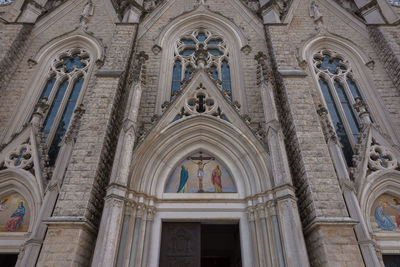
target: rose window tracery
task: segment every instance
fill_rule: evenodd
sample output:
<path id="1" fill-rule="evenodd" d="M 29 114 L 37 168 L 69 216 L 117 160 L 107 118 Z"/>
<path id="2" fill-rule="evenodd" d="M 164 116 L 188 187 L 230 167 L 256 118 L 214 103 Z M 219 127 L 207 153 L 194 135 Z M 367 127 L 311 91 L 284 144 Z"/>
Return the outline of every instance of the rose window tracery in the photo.
<path id="1" fill-rule="evenodd" d="M 222 90 L 232 98 L 231 82 L 229 60 L 229 50 L 227 45 L 221 36 L 205 29 L 195 30 L 196 31 L 189 32 L 176 41 L 174 48 L 174 61 L 171 90 L 171 100 L 177 91 L 181 90 L 181 83 L 184 79 L 189 80 L 193 70 L 200 67 L 205 68 L 210 70 L 212 78 L 222 82 Z"/>

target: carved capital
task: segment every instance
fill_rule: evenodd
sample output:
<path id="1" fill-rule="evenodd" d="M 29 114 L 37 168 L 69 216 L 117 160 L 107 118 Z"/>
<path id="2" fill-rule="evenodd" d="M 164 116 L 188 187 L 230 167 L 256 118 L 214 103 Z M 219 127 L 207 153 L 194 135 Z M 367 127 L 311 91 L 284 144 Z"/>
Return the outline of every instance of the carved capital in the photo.
<path id="1" fill-rule="evenodd" d="M 148 207 L 147 210 L 147 215 L 146 219 L 149 221 L 153 221 L 154 220 L 154 216 L 156 212 L 156 208 L 151 206 L 152 207 Z"/>
<path id="2" fill-rule="evenodd" d="M 255 208 L 253 207 L 248 207 L 247 210 L 248 217 L 248 221 L 250 222 L 255 220 Z"/>

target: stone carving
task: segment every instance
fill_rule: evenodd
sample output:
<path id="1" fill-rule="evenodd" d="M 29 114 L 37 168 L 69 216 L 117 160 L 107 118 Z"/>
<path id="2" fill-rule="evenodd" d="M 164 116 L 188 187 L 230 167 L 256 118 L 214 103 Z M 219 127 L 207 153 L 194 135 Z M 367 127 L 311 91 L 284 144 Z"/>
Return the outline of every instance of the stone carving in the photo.
<path id="1" fill-rule="evenodd" d="M 142 218 L 144 215 L 144 213 L 146 209 L 145 205 L 142 203 L 138 203 L 136 209 L 136 217 L 138 218 Z"/>
<path id="2" fill-rule="evenodd" d="M 85 30 L 87 30 L 87 24 L 89 21 L 89 17 L 93 15 L 94 11 L 94 6 L 92 2 L 92 0 L 87 0 L 87 2 L 81 14 L 80 19 L 80 27 Z"/>
<path id="3" fill-rule="evenodd" d="M 265 207 L 266 209 L 265 204 L 257 204 L 256 207 L 257 213 L 257 217 L 260 218 L 265 218 L 266 216 Z"/>
<path id="4" fill-rule="evenodd" d="M 320 104 L 318 107 L 318 108 L 317 112 L 320 117 L 321 127 L 322 125 L 322 130 L 324 134 L 325 140 L 327 143 L 330 139 L 331 140 L 336 143 L 338 143 L 338 141 L 335 130 L 333 128 L 330 122 L 328 114 L 328 110 L 322 105 Z"/>
<path id="5" fill-rule="evenodd" d="M 254 12 L 258 12 L 259 11 L 260 5 L 259 0 L 242 0 L 246 6 Z"/>
<path id="6" fill-rule="evenodd" d="M 198 88 L 191 94 L 185 99 L 185 103 L 177 115 L 174 120 L 178 120 L 185 117 L 190 116 L 194 114 L 206 114 L 214 116 L 222 119 L 227 120 L 227 118 L 219 106 L 215 101 L 209 94 L 201 83 Z"/>
<path id="7" fill-rule="evenodd" d="M 154 45 L 152 49 L 152 52 L 156 55 L 157 55 L 161 52 L 162 48 L 160 46 L 156 45 Z"/>
<path id="8" fill-rule="evenodd" d="M 322 19 L 322 16 L 319 10 L 318 6 L 315 1 L 312 1 L 310 5 L 309 10 L 310 18 L 311 16 L 314 20 L 314 22 L 316 22 L 321 19 Z"/>
<path id="9" fill-rule="evenodd" d="M 151 206 L 152 207 L 148 207 L 147 210 L 147 215 L 146 219 L 149 221 L 153 221 L 154 220 L 154 216 L 156 212 L 156 208 Z"/>
<path id="10" fill-rule="evenodd" d="M 395 156 L 389 149 L 378 144 L 374 142 L 375 143 L 371 146 L 369 151 L 368 166 L 370 169 L 375 171 L 385 169 L 394 169 L 398 166 L 397 160 Z"/>
<path id="11" fill-rule="evenodd" d="M 85 111 L 84 107 L 83 109 L 83 104 L 82 104 L 74 110 L 74 116 L 68 131 L 66 134 L 64 143 L 68 143 L 71 144 L 75 142 L 77 137 L 81 122 L 81 119 Z"/>
<path id="12" fill-rule="evenodd" d="M 189 81 L 192 73 L 194 69 L 205 69 L 206 73 L 215 81 L 217 81 L 217 87 L 222 90 L 227 98 L 231 101 L 231 95 L 230 72 L 229 60 L 230 56 L 228 47 L 225 42 L 222 36 L 207 29 L 200 28 L 186 33 L 177 40 L 174 47 L 174 69 L 177 73 L 175 79 L 172 84 L 171 95 L 183 88 L 185 83 Z M 183 85 L 178 82 L 183 81 Z"/>
<path id="13" fill-rule="evenodd" d="M 11 168 L 15 168 L 28 169 L 32 168 L 33 165 L 32 150 L 31 144 L 27 140 L 25 143 L 20 145 L 17 147 L 7 155 L 4 163 L 6 167 Z"/>
<path id="14" fill-rule="evenodd" d="M 250 222 L 255 220 L 255 208 L 253 207 L 248 207 L 247 209 L 248 221 Z"/>
<path id="15" fill-rule="evenodd" d="M 241 50 L 245 55 L 249 55 L 252 50 L 250 46 L 249 45 L 245 45 L 245 46 L 241 48 Z"/>

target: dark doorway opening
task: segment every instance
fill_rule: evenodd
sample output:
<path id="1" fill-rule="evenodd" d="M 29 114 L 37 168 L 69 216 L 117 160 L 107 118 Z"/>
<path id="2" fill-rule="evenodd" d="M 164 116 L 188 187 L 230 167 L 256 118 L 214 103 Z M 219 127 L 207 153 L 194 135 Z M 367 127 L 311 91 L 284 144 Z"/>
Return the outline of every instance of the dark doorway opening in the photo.
<path id="1" fill-rule="evenodd" d="M 238 224 L 193 223 L 176 223 L 164 222 L 162 226 L 162 235 L 159 267 L 242 267 L 241 258 L 240 241 L 239 228 Z"/>
<path id="2" fill-rule="evenodd" d="M 0 262 L 2 267 L 15 267 L 18 258 L 18 254 L 0 254 Z"/>
<path id="3" fill-rule="evenodd" d="M 241 266 L 241 259 L 240 240 L 238 223 L 229 225 L 223 224 L 201 224 L 201 267 L 236 267 Z"/>
<path id="4" fill-rule="evenodd" d="M 400 255 L 383 255 L 383 259 L 385 267 L 399 267 L 400 265 Z"/>

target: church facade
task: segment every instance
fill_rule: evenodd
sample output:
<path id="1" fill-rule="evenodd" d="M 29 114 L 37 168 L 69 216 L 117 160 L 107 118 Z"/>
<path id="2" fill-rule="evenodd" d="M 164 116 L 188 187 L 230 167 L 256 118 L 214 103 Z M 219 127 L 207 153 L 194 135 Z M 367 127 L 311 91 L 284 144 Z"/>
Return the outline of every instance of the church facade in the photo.
<path id="1" fill-rule="evenodd" d="M 0 0 L 0 260 L 8 266 L 116 266 L 120 267 L 207 266 L 257 267 L 276 266 L 400 266 L 400 2 L 396 0 L 32 0 Z"/>

